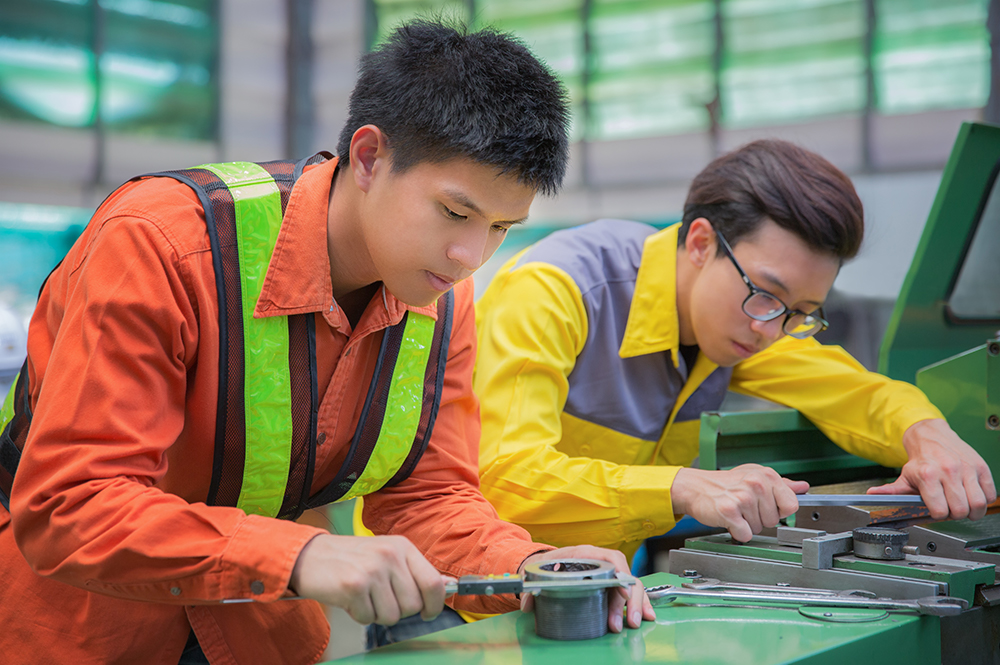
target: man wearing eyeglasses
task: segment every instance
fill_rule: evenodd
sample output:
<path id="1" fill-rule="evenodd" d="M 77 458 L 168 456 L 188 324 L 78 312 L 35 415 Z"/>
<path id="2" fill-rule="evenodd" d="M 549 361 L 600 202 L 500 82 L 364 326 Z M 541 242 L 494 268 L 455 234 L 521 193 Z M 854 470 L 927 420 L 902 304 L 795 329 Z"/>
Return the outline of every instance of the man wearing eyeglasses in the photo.
<path id="1" fill-rule="evenodd" d="M 934 519 L 980 517 L 997 495 L 990 471 L 981 457 L 949 428 L 939 412 L 916 387 L 868 371 L 839 347 L 821 345 L 812 336 L 827 327 L 821 308 L 844 261 L 857 255 L 863 236 L 863 208 L 849 179 L 822 157 L 784 141 L 759 141 L 716 159 L 692 181 L 681 224 L 661 230 L 636 222 L 605 220 L 553 233 L 503 266 L 477 305 L 479 353 L 473 387 L 481 398 L 482 430 L 480 469 L 482 490 L 504 519 L 523 525 L 536 540 L 560 546 L 586 542 L 619 549 L 631 556 L 645 538 L 667 532 L 684 513 L 706 525 L 725 528 L 740 542 L 794 512 L 809 484 L 785 478 L 755 463 L 718 471 L 689 468 L 697 455 L 700 413 L 719 408 L 728 389 L 797 408 L 844 450 L 903 471 L 897 481 L 870 491 L 878 493 L 921 493 Z"/>

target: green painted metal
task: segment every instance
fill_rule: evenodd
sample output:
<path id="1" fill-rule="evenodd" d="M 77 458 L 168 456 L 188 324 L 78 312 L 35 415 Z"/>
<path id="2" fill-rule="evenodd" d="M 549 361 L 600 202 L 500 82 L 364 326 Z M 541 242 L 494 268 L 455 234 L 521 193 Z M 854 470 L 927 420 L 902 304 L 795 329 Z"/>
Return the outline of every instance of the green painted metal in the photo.
<path id="1" fill-rule="evenodd" d="M 254 318 L 253 313 L 262 289 L 282 220 L 282 212 L 278 187 L 268 172 L 257 164 L 248 162 L 231 162 L 219 164 L 207 164 L 199 167 L 213 172 L 226 184 L 234 200 L 241 283 L 245 376 L 244 380 L 246 447 L 243 482 L 237 506 L 249 514 L 276 516 L 281 508 L 290 464 L 292 433 L 290 371 L 288 365 L 288 322 L 286 317 Z"/>
<path id="2" fill-rule="evenodd" d="M 919 369 L 978 345 L 995 334 L 1000 322 L 957 323 L 949 319 L 947 311 L 948 299 L 994 183 L 1000 158 L 1000 127 L 965 122 L 961 127 L 909 271 L 905 279 L 880 349 L 879 371 L 893 378 L 913 382 Z"/>
<path id="3" fill-rule="evenodd" d="M 812 665 L 842 665 L 853 662 L 905 663 L 912 665 L 939 663 L 941 659 L 939 619 L 899 613 L 864 623 L 834 623 L 804 616 L 797 609 L 771 606 L 707 606 L 678 603 L 656 606 L 656 622 L 644 622 L 641 627 L 591 640 L 560 642 L 536 636 L 532 615 L 513 612 L 418 638 L 336 661 L 338 665 L 363 663 L 374 664 L 441 665 L 477 663 L 499 665 L 621 665 L 629 663 L 674 663 L 766 665 L 797 663 Z M 662 572 L 642 579 L 647 586 L 682 583 L 683 579 Z"/>
<path id="4" fill-rule="evenodd" d="M 741 412 L 706 412 L 702 414 L 699 437 L 699 467 L 705 469 L 729 469 L 742 464 L 751 462 L 769 466 L 782 475 L 808 481 L 812 484 L 828 484 L 858 479 L 895 475 L 894 471 L 845 451 L 832 442 L 807 419 L 794 409 L 776 409 L 763 411 Z"/>
<path id="5" fill-rule="evenodd" d="M 837 569 L 881 574 L 910 579 L 931 581 L 948 584 L 948 594 L 973 602 L 976 584 L 994 584 L 995 570 L 993 564 L 970 562 L 967 569 L 956 571 L 946 571 L 920 566 L 902 566 L 898 562 L 869 560 L 846 559 L 842 557 L 834 557 L 833 568 Z M 802 564 L 802 550 L 779 545 L 775 538 L 757 535 L 748 544 L 734 544 L 728 534 L 719 534 L 685 540 L 685 548 L 715 553 L 759 558 L 765 560 Z"/>
<path id="6" fill-rule="evenodd" d="M 940 410 L 957 434 L 979 452 L 996 476 L 1000 475 L 1000 337 L 924 368 L 917 373 L 917 385 Z M 997 422 L 996 428 L 991 429 L 992 422 Z"/>

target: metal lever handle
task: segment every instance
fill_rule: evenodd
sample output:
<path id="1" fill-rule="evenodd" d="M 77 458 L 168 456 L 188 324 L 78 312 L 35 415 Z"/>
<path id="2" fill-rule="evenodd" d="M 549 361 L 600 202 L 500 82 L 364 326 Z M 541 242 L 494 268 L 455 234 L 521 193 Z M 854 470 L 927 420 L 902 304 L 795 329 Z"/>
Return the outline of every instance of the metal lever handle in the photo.
<path id="1" fill-rule="evenodd" d="M 672 602 L 680 598 L 749 602 L 768 602 L 780 604 L 839 607 L 867 608 L 900 611 L 914 611 L 924 615 L 939 616 L 949 616 L 956 615 L 968 608 L 969 603 L 960 597 L 936 596 L 913 600 L 900 600 L 881 598 L 862 598 L 835 595 L 800 593 L 789 593 L 741 590 L 724 591 L 704 589 L 687 589 L 670 585 L 664 585 L 645 589 L 651 601 Z"/>
<path id="2" fill-rule="evenodd" d="M 871 495 L 867 494 L 837 495 L 807 494 L 796 495 L 800 507 L 830 506 L 925 506 L 924 501 L 920 495 Z"/>
<path id="3" fill-rule="evenodd" d="M 471 575 L 461 577 L 458 581 L 445 584 L 446 595 L 486 595 L 524 593 L 537 594 L 542 591 L 557 590 L 584 591 L 620 587 L 628 587 L 639 582 L 635 577 L 622 575 L 609 579 L 549 580 L 526 581 L 519 575 L 499 576 L 480 576 Z"/>

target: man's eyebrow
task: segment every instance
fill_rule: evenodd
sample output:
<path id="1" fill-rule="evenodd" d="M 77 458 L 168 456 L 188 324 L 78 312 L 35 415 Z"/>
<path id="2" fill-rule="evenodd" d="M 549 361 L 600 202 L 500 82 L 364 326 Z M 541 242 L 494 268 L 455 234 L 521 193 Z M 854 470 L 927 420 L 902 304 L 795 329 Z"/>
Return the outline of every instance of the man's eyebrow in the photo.
<path id="1" fill-rule="evenodd" d="M 764 281 L 776 286 L 786 294 L 790 293 L 788 288 L 779 278 L 768 271 L 762 270 L 760 273 Z M 820 308 L 824 303 L 808 300 L 807 299 L 806 303 L 815 305 Z"/>
<path id="2" fill-rule="evenodd" d="M 445 189 L 444 194 L 462 206 L 472 211 L 482 217 L 486 216 L 478 206 L 462 192 L 455 190 L 451 190 Z M 501 220 L 494 223 L 517 225 L 525 223 L 527 217 L 516 220 Z"/>

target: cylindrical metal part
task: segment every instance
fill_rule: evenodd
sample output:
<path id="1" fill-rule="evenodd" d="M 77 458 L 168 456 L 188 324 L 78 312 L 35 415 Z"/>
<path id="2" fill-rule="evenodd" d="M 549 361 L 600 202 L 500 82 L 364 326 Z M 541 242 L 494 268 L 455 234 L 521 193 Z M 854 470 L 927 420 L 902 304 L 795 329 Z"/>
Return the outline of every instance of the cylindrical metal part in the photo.
<path id="1" fill-rule="evenodd" d="M 909 533 L 902 531 L 880 527 L 861 527 L 853 530 L 853 551 L 856 556 L 869 559 L 888 560 L 900 560 L 905 558 L 904 547 L 908 543 Z"/>
<path id="2" fill-rule="evenodd" d="M 597 638 L 607 633 L 608 613 L 608 588 L 583 590 L 574 589 L 542 590 L 535 598 L 535 618 L 536 632 L 539 636 L 557 640 L 579 640 Z M 616 575 L 614 565 L 603 561 L 579 559 L 562 559 L 529 564 L 524 571 L 525 581 L 559 581 L 603 579 L 613 579 Z"/>

